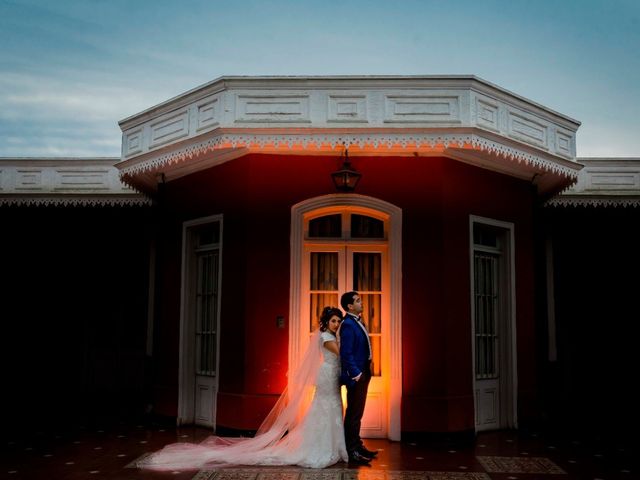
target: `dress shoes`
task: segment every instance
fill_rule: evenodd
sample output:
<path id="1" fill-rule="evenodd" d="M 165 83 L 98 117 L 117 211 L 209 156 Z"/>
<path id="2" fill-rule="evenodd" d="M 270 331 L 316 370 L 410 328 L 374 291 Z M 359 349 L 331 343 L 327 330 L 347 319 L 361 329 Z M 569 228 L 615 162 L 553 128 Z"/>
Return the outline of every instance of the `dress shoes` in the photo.
<path id="1" fill-rule="evenodd" d="M 348 455 L 348 463 L 350 464 L 361 465 L 369 465 L 370 459 L 366 457 L 356 450 L 355 452 L 350 452 Z"/>
<path id="2" fill-rule="evenodd" d="M 363 446 L 362 446 L 358 449 L 358 453 L 362 456 L 370 460 L 376 458 L 378 454 L 378 452 L 376 451 L 372 451 L 367 449 Z"/>

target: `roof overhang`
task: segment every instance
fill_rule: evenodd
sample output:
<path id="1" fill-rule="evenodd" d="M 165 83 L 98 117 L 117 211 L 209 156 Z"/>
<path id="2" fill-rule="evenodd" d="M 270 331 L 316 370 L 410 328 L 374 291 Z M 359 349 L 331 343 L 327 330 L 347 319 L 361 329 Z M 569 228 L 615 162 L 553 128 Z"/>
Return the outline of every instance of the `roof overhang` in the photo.
<path id="1" fill-rule="evenodd" d="M 579 158 L 578 161 L 585 166 L 580 172 L 576 183 L 555 197 L 547 201 L 545 205 L 549 207 L 640 207 L 640 158 L 619 158 Z"/>
<path id="2" fill-rule="evenodd" d="M 8 158 L 0 158 L 0 206 L 144 206 L 151 205 L 151 200 L 145 195 L 134 190 L 121 182 L 118 169 L 114 166 L 119 158 Z"/>
<path id="3" fill-rule="evenodd" d="M 224 77 L 120 122 L 123 133 L 122 157 L 117 166 L 124 182 L 148 192 L 154 192 L 159 180 L 168 181 L 214 166 L 250 153 L 268 153 L 306 155 L 338 155 L 345 146 L 351 155 L 422 156 L 443 156 L 534 182 L 542 194 L 548 195 L 559 191 L 574 183 L 582 166 L 575 161 L 575 136 L 579 122 L 473 76 L 436 76 L 430 77 Z"/>

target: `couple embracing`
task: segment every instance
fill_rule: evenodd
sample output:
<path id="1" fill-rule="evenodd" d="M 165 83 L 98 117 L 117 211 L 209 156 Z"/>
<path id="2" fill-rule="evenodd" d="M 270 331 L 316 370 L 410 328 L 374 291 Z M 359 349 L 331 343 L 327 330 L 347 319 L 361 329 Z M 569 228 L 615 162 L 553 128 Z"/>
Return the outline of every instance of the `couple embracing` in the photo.
<path id="1" fill-rule="evenodd" d="M 372 351 L 368 333 L 360 317 L 363 309 L 362 300 L 357 292 L 353 291 L 342 294 L 341 305 L 346 314 L 334 307 L 324 307 L 318 328 L 311 337 L 308 349 L 296 370 L 290 372 L 288 385 L 254 436 L 249 438 L 210 437 L 200 444 L 178 443 L 169 445 L 139 462 L 138 467 L 159 470 L 203 469 L 229 465 L 296 465 L 308 468 L 324 468 L 342 460 L 352 465 L 367 465 L 378 453 L 365 448 L 360 436 L 360 428 L 370 380 Z M 347 389 L 347 406 L 343 421 L 340 384 L 345 384 Z"/>

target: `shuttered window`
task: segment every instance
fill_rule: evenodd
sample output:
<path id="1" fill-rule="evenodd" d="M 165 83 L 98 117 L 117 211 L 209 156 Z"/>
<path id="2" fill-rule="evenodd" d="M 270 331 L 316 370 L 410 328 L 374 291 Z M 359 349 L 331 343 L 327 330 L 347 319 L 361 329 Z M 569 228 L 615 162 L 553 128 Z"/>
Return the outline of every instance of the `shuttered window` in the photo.
<path id="1" fill-rule="evenodd" d="M 499 273 L 498 266 L 499 254 L 475 251 L 474 256 L 475 339 L 475 353 L 476 379 L 498 378 L 498 336 L 497 327 L 499 300 Z"/>
<path id="2" fill-rule="evenodd" d="M 195 312 L 196 370 L 197 375 L 215 376 L 217 372 L 216 358 L 218 311 L 220 254 L 219 235 L 219 223 L 215 222 L 200 228 L 197 232 L 196 263 L 197 267 Z"/>

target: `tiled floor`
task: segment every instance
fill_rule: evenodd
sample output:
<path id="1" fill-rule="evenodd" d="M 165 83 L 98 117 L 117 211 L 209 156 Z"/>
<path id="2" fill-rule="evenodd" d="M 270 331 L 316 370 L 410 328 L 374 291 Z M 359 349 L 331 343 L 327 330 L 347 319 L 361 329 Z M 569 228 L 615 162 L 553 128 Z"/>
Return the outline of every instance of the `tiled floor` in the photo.
<path id="1" fill-rule="evenodd" d="M 367 440 L 367 447 L 379 449 L 379 457 L 368 467 L 353 467 L 340 463 L 323 470 L 308 470 L 297 468 L 230 468 L 213 471 L 154 472 L 138 470 L 132 466 L 138 458 L 167 444 L 177 441 L 201 442 L 210 432 L 201 428 L 172 428 L 118 423 L 94 428 L 88 427 L 63 431 L 24 432 L 7 439 L 0 458 L 0 478 L 17 479 L 133 479 L 254 480 L 353 480 L 507 480 L 640 479 L 640 460 L 638 451 L 614 439 L 559 438 L 541 434 L 509 431 L 479 434 L 472 445 L 460 447 L 422 442 L 391 442 L 384 440 Z"/>

